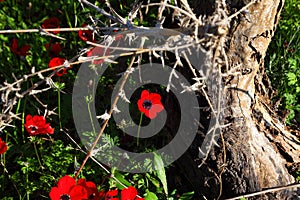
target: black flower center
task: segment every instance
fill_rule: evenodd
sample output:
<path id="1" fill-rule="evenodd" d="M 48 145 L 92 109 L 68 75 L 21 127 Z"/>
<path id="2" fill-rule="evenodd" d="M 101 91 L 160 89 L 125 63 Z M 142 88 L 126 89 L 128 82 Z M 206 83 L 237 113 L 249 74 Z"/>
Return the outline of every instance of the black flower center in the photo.
<path id="1" fill-rule="evenodd" d="M 71 200 L 71 199 L 70 195 L 66 194 L 64 194 L 60 196 L 60 200 Z"/>
<path id="2" fill-rule="evenodd" d="M 93 194 L 92 194 L 87 198 L 90 199 L 95 199 L 96 195 L 94 192 Z"/>
<path id="3" fill-rule="evenodd" d="M 142 105 L 146 110 L 150 110 L 152 106 L 152 101 L 148 100 L 144 100 L 143 104 Z"/>
<path id="4" fill-rule="evenodd" d="M 39 130 L 38 129 L 38 127 L 36 126 L 31 125 L 31 126 L 28 127 L 33 131 Z"/>

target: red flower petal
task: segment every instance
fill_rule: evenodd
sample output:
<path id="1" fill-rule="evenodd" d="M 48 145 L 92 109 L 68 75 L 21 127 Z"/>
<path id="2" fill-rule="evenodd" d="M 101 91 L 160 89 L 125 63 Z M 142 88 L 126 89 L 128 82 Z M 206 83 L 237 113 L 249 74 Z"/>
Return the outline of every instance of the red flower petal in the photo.
<path id="1" fill-rule="evenodd" d="M 145 114 L 148 118 L 153 119 L 157 116 L 157 113 L 161 112 L 164 108 L 161 102 L 161 97 L 159 94 L 155 93 L 150 93 L 146 90 L 143 90 L 141 94 L 141 98 L 140 98 L 137 103 L 139 111 Z"/>
<path id="2" fill-rule="evenodd" d="M 13 53 L 18 54 L 18 41 L 15 37 L 14 39 L 13 37 L 11 47 L 10 48 Z"/>
<path id="3" fill-rule="evenodd" d="M 56 67 L 62 65 L 63 65 L 66 60 L 67 59 L 56 57 L 55 57 L 51 59 L 48 65 L 49 68 L 55 68 L 52 70 L 56 70 L 55 66 Z M 61 76 L 67 73 L 67 69 L 65 68 L 63 68 L 58 71 L 56 73 L 57 76 Z"/>
<path id="4" fill-rule="evenodd" d="M 100 200 L 104 200 L 106 195 L 105 191 L 103 190 L 99 192 L 99 198 Z"/>
<path id="5" fill-rule="evenodd" d="M 58 188 L 61 188 L 61 191 L 66 192 L 70 192 L 68 191 L 72 188 L 71 187 L 76 185 L 76 180 L 72 177 L 68 175 L 67 175 L 65 176 L 64 176 L 61 178 L 60 179 L 58 182 Z"/>
<path id="6" fill-rule="evenodd" d="M 7 151 L 8 147 L 6 143 L 2 141 L 1 137 L 0 139 L 0 154 L 3 154 Z"/>
<path id="7" fill-rule="evenodd" d="M 128 188 L 124 188 L 121 192 L 121 199 L 124 200 L 134 200 L 138 193 L 136 189 L 137 188 L 132 187 L 134 186 L 129 186 Z"/>
<path id="8" fill-rule="evenodd" d="M 34 136 L 40 134 L 53 134 L 54 132 L 54 128 L 51 127 L 49 123 L 46 123 L 46 119 L 42 116 L 35 115 L 33 118 L 31 115 L 27 115 L 26 118 L 26 122 L 24 125 L 26 130 L 29 134 L 30 136 Z"/>
<path id="9" fill-rule="evenodd" d="M 58 54 L 61 50 L 61 48 L 59 44 L 60 43 L 55 43 L 53 44 L 52 45 L 51 51 L 55 54 Z"/>
<path id="10" fill-rule="evenodd" d="M 143 113 L 148 117 L 149 110 L 145 109 L 143 105 L 144 101 L 144 99 L 140 99 L 139 101 L 138 99 L 138 109 L 141 110 L 139 111 Z"/>
<path id="11" fill-rule="evenodd" d="M 90 199 L 100 199 L 100 195 L 97 189 L 96 184 L 91 181 L 87 181 L 84 179 L 79 179 L 77 183 L 77 184 L 82 186 L 85 187 L 88 193 L 89 200 Z"/>
<path id="12" fill-rule="evenodd" d="M 12 43 L 11 47 L 10 45 L 10 50 L 15 54 L 19 56 L 25 56 L 31 54 L 27 52 L 30 50 L 30 45 L 25 45 L 19 48 L 18 44 L 18 40 L 15 38 L 13 38 Z"/>
<path id="13" fill-rule="evenodd" d="M 60 200 L 60 197 L 63 195 L 70 195 L 70 190 L 71 192 L 72 187 L 76 185 L 76 180 L 70 176 L 67 175 L 63 177 L 58 181 L 58 187 L 52 187 L 51 191 L 50 191 L 49 195 L 51 199 L 52 200 Z"/>
<path id="14" fill-rule="evenodd" d="M 95 41 L 93 34 L 93 31 L 91 30 L 81 30 L 78 32 L 78 36 L 79 36 L 81 40 L 86 41 L 96 42 Z M 84 23 L 82 26 L 82 27 L 86 27 L 88 25 Z"/>
<path id="15" fill-rule="evenodd" d="M 115 190 L 111 190 L 106 193 L 105 198 L 108 199 L 115 199 L 112 197 L 114 197 L 118 195 L 118 190 L 117 189 Z"/>
<path id="16" fill-rule="evenodd" d="M 63 194 L 65 194 L 59 190 L 61 189 L 57 187 L 52 187 L 52 188 L 49 194 L 51 200 L 60 200 L 60 196 Z"/>
<path id="17" fill-rule="evenodd" d="M 57 43 L 49 44 L 45 44 L 45 47 L 49 53 L 49 56 L 52 57 L 52 58 L 57 56 L 61 50 L 61 48 L 59 44 L 60 43 L 55 42 Z"/>
<path id="18" fill-rule="evenodd" d="M 105 57 L 107 54 L 108 56 L 110 51 L 111 50 L 107 49 L 106 50 L 101 47 L 96 47 L 92 48 L 89 52 L 88 50 L 87 55 L 88 57 L 95 56 L 101 57 L 104 56 L 104 50 L 105 52 Z M 104 61 L 101 59 L 97 60 L 95 60 L 94 59 L 93 64 L 100 64 Z"/>
<path id="19" fill-rule="evenodd" d="M 156 105 L 153 105 L 151 109 L 150 109 L 147 118 L 148 116 L 151 120 L 152 119 L 156 118 L 157 114 L 157 113 L 161 112 L 164 108 L 163 106 L 159 104 L 154 104 Z"/>
<path id="20" fill-rule="evenodd" d="M 143 99 L 149 99 L 149 92 L 147 90 L 143 90 L 141 94 L 141 99 L 145 100 Z"/>
<path id="21" fill-rule="evenodd" d="M 30 50 L 30 47 L 31 49 L 30 45 L 25 45 L 20 48 L 20 54 L 23 56 L 31 54 L 27 52 Z"/>
<path id="22" fill-rule="evenodd" d="M 56 28 L 60 28 L 60 22 L 58 18 L 54 17 L 44 20 L 43 25 L 42 23 L 42 28 L 47 29 Z M 56 34 L 57 34 L 61 31 L 51 31 L 51 33 Z"/>
<path id="23" fill-rule="evenodd" d="M 123 39 L 123 35 L 122 34 L 118 34 L 114 36 L 115 40 L 118 41 L 122 39 Z"/>
<path id="24" fill-rule="evenodd" d="M 149 96 L 149 100 L 151 100 L 153 104 L 161 104 L 161 96 L 159 94 L 155 93 L 151 93 Z"/>
<path id="25" fill-rule="evenodd" d="M 79 200 L 88 199 L 89 196 L 88 193 L 87 189 L 85 187 L 78 185 L 74 186 L 73 186 L 70 191 L 69 193 L 70 197 L 71 200 Z"/>

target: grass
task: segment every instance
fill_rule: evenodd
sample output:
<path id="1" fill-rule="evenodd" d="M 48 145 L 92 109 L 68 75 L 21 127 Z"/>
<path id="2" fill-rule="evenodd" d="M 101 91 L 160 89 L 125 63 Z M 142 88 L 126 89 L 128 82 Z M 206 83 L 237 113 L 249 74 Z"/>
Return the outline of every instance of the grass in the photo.
<path id="1" fill-rule="evenodd" d="M 278 95 L 273 99 L 280 102 L 280 109 L 284 110 L 285 109 L 289 111 L 286 117 L 286 123 L 289 125 L 295 125 L 300 123 L 300 66 L 299 68 L 300 60 L 300 6 L 297 0 L 287 0 L 285 4 L 277 30 L 268 50 L 265 64 L 267 72 L 271 80 L 274 89 L 278 89 Z"/>

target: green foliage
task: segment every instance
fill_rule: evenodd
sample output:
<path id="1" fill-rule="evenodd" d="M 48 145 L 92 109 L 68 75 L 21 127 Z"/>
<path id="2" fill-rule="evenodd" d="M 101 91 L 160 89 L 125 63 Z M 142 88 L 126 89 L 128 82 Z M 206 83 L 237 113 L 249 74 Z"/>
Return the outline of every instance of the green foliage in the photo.
<path id="1" fill-rule="evenodd" d="M 300 182 L 300 168 L 299 171 L 296 172 L 296 181 L 299 182 Z"/>
<path id="2" fill-rule="evenodd" d="M 300 6 L 297 0 L 287 0 L 284 7 L 279 24 L 274 37 L 270 45 L 266 58 L 266 66 L 267 72 L 271 80 L 273 87 L 278 90 L 278 95 L 275 99 L 281 99 L 281 108 L 289 110 L 289 114 L 286 120 L 287 124 L 296 123 L 300 123 L 300 52 Z"/>
<path id="3" fill-rule="evenodd" d="M 2 160 L 0 179 L 0 199 L 47 199 L 50 190 L 59 178 L 67 174 L 74 174 L 84 159 L 85 154 L 76 150 L 80 147 L 84 149 L 80 143 L 72 120 L 71 95 L 76 72 L 79 66 L 74 65 L 65 77 L 53 77 L 54 88 L 34 96 L 26 96 L 18 101 L 18 106 L 12 111 L 22 119 L 15 122 L 13 127 L 6 129 L 0 136 L 9 142 L 9 149 Z M 287 0 L 277 32 L 270 47 L 266 61 L 267 70 L 274 86 L 279 91 L 277 99 L 282 98 L 281 107 L 290 111 L 287 123 L 300 122 L 300 53 L 300 30 L 300 6 L 296 0 Z M 67 39 L 63 41 L 37 33 L 15 34 L 0 35 L 1 44 L 0 49 L 1 58 L 0 69 L 0 79 L 11 83 L 27 74 L 31 73 L 32 67 L 37 71 L 48 69 L 49 56 L 44 44 L 59 42 L 63 50 L 59 53 L 59 57 L 71 58 L 79 53 L 80 49 L 87 47 L 86 43 L 80 40 L 76 32 L 59 33 L 58 35 Z M 111 22 L 96 11 L 87 7 L 83 9 L 78 1 L 67 0 L 49 1 L 21 1 L 11 0 L 0 4 L 4 6 L 0 11 L 0 29 L 4 29 L 7 25 L 10 29 L 28 29 L 40 27 L 44 20 L 54 16 L 60 19 L 60 26 L 66 28 L 79 27 L 85 22 L 92 25 L 89 15 L 93 16 L 103 27 L 111 26 Z M 158 154 L 154 153 L 154 163 L 149 159 L 142 164 L 148 167 L 149 172 L 144 174 L 132 174 L 120 172 L 110 168 L 111 174 L 105 174 L 98 165 L 89 160 L 80 175 L 93 181 L 103 189 L 108 190 L 132 185 L 139 189 L 139 194 L 147 200 L 165 199 L 172 200 L 184 200 L 193 199 L 195 192 L 187 192 L 179 195 L 177 190 L 169 191 L 163 160 Z M 155 152 L 155 141 L 143 140 L 138 148 L 134 142 L 122 144 L 123 132 L 111 121 L 100 139 L 102 143 L 97 145 L 94 150 L 101 152 L 104 142 L 106 150 L 105 160 L 112 161 L 118 160 L 123 155 L 117 155 L 112 151 L 107 151 L 114 146 L 120 146 L 131 150 L 147 152 Z M 124 66 L 119 64 L 110 66 L 100 80 L 94 80 L 93 84 L 98 81 L 98 87 L 96 91 L 96 97 L 86 96 L 86 107 L 96 103 L 97 115 L 103 114 L 110 105 L 110 95 L 118 79 L 115 69 L 119 67 L 121 73 Z M 24 128 L 24 122 L 26 114 L 42 114 L 46 110 L 54 111 L 47 119 L 55 129 L 54 136 L 29 137 Z M 11 41 L 14 37 L 18 39 L 20 46 L 27 44 L 31 45 L 30 55 L 20 59 L 10 51 Z M 148 14 L 141 19 L 134 19 L 134 25 L 155 26 L 158 11 L 157 7 L 149 7 Z M 112 7 L 124 17 L 131 9 L 133 0 L 117 1 L 111 1 Z M 23 92 L 42 78 L 34 76 L 20 86 Z M 135 104 L 137 96 L 129 100 L 133 102 L 130 106 L 133 121 L 140 116 Z M 82 133 L 88 141 L 93 141 L 99 134 L 94 131 Z M 93 1 L 97 6 L 104 7 L 105 1 Z M 72 139 L 79 143 L 79 147 L 73 143 L 65 133 L 69 134 Z M 171 11 L 166 8 L 164 15 L 172 15 Z M 297 180 L 300 181 L 300 174 L 297 172 Z M 130 125 L 134 122 L 130 121 L 124 125 Z M 130 166 L 136 163 L 130 160 Z M 149 121 L 143 119 L 143 124 Z M 97 66 L 91 64 L 91 68 Z M 45 76 L 51 72 L 46 72 Z M 136 164 L 136 168 L 141 167 Z M 135 117 L 134 113 L 138 113 Z"/>
<path id="4" fill-rule="evenodd" d="M 72 167 L 74 160 L 74 150 L 69 146 L 65 147 L 62 141 L 58 140 L 57 141 L 45 140 L 47 138 L 33 138 L 30 142 L 20 145 L 10 146 L 10 148 L 5 155 L 8 162 L 6 164 L 7 173 L 0 176 L 1 181 L 6 182 L 1 189 L 0 197 L 2 198 L 7 194 L 19 194 L 22 196 L 26 194 L 32 198 L 38 198 L 39 195 L 48 195 L 49 191 L 53 184 L 56 177 L 59 177 L 68 173 L 68 167 Z"/>
<path id="5" fill-rule="evenodd" d="M 77 71 L 79 66 L 73 65 L 66 75 L 61 77 L 53 76 L 51 82 L 41 85 L 38 89 L 51 85 L 52 88 L 33 95 L 26 95 L 18 100 L 17 105 L 12 111 L 21 118 L 13 122 L 14 127 L 7 127 L 0 136 L 9 144 L 9 150 L 1 157 L 0 176 L 0 199 L 48 199 L 49 192 L 62 176 L 75 174 L 85 157 L 81 149 L 88 148 L 81 144 L 74 127 L 72 116 L 72 90 Z M 46 44 L 59 43 L 62 49 L 57 56 L 63 58 L 69 59 L 77 55 L 81 49 L 87 47 L 86 43 L 79 39 L 77 32 L 61 32 L 57 35 L 67 40 L 62 40 L 38 33 L 0 34 L 1 43 L 0 48 L 1 59 L 0 68 L 0 78 L 1 84 L 5 81 L 12 84 L 15 79 L 19 79 L 26 75 L 48 69 L 48 64 L 51 58 L 45 47 Z M 0 29 L 33 29 L 41 27 L 44 20 L 56 16 L 60 21 L 60 27 L 66 28 L 79 27 L 84 23 L 92 24 L 89 15 L 91 15 L 100 22 L 103 27 L 112 25 L 107 19 L 96 11 L 87 7 L 83 9 L 78 1 L 67 0 L 49 1 L 19 1 L 14 0 L 0 2 Z M 149 159 L 142 164 L 149 167 L 149 173 L 137 174 L 122 173 L 111 168 L 111 174 L 105 174 L 97 164 L 89 160 L 78 177 L 87 177 L 88 181 L 93 181 L 102 189 L 106 190 L 117 188 L 121 189 L 125 186 L 133 185 L 139 189 L 139 194 L 150 200 L 172 198 L 168 193 L 167 180 L 162 158 L 155 154 L 153 164 Z M 99 115 L 104 113 L 111 102 L 109 98 L 114 86 L 120 77 L 116 75 L 115 67 L 119 67 L 120 73 L 125 66 L 109 66 L 105 73 L 98 82 L 98 87 L 96 91 L 96 99 L 90 96 L 86 97 L 87 107 L 95 103 Z M 110 121 L 108 126 L 101 138 L 102 145 L 98 144 L 94 150 L 101 151 L 104 143 L 106 150 L 105 160 L 113 161 L 119 159 L 120 155 L 107 151 L 114 146 L 120 146 L 122 139 L 122 132 L 116 127 L 115 123 Z M 45 115 L 47 120 L 55 130 L 54 135 L 47 135 L 29 136 L 24 127 L 25 119 L 27 114 L 36 115 Z M 134 25 L 155 26 L 158 8 L 150 7 L 148 13 L 142 20 L 134 19 Z M 13 37 L 17 39 L 20 47 L 27 44 L 31 46 L 30 55 L 21 57 L 12 53 L 10 49 Z M 112 7 L 124 17 L 131 9 L 132 0 L 126 1 L 111 1 Z M 133 148 L 138 151 L 151 152 L 155 151 L 153 143 L 142 142 L 139 147 L 134 143 L 124 143 L 122 147 Z M 26 91 L 41 80 L 41 76 L 32 76 L 20 84 L 20 92 Z M 82 134 L 89 141 L 93 141 L 98 133 L 94 130 Z M 105 1 L 94 1 L 97 6 L 104 7 Z M 49 71 L 41 74 L 45 77 L 53 71 Z M 128 64 L 127 57 L 121 63 Z M 134 113 L 137 109 L 137 105 L 129 105 L 135 109 Z M 136 97 L 131 101 L 136 102 Z M 111 178 L 113 175 L 116 179 Z"/>
<path id="6" fill-rule="evenodd" d="M 266 69 L 274 88 L 278 89 L 278 94 L 275 100 L 280 100 L 280 109 L 287 109 L 289 113 L 286 119 L 286 123 L 290 125 L 296 125 L 300 123 L 300 6 L 297 0 L 286 0 L 279 24 L 276 31 L 274 38 L 273 38 L 267 53 L 266 60 Z M 296 180 L 300 182 L 300 172 L 298 171 L 295 176 Z"/>
<path id="7" fill-rule="evenodd" d="M 147 193 L 145 197 L 145 200 L 158 200 L 158 198 L 153 192 L 147 191 Z"/>
<path id="8" fill-rule="evenodd" d="M 162 158 L 156 153 L 154 151 L 154 168 L 158 178 L 159 178 L 162 184 L 165 194 L 168 195 L 167 179 L 166 176 L 164 165 Z"/>

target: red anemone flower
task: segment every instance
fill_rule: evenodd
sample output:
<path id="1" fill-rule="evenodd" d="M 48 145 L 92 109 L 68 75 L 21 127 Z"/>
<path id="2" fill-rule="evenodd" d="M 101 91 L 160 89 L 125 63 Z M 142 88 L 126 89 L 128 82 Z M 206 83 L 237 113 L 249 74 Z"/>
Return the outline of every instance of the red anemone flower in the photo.
<path id="1" fill-rule="evenodd" d="M 57 43 L 49 44 L 50 43 L 46 44 L 45 43 L 45 47 L 49 53 L 50 57 L 52 57 L 52 58 L 58 55 L 61 50 L 61 48 L 59 44 L 60 43 L 55 42 Z"/>
<path id="2" fill-rule="evenodd" d="M 29 134 L 30 136 L 34 136 L 40 134 L 53 134 L 54 132 L 54 128 L 51 127 L 49 123 L 46 123 L 46 119 L 42 116 L 40 116 L 36 115 L 32 117 L 31 115 L 27 115 L 26 118 L 26 123 L 24 124 L 25 128 Z"/>
<path id="3" fill-rule="evenodd" d="M 79 36 L 81 40 L 86 41 L 95 42 L 94 36 L 93 35 L 93 31 L 91 30 L 79 30 L 78 35 Z M 88 25 L 84 23 L 82 26 L 82 27 L 86 27 Z"/>
<path id="4" fill-rule="evenodd" d="M 98 56 L 100 57 L 104 56 L 109 55 L 110 50 L 108 49 L 106 49 L 106 50 L 101 47 L 95 47 L 93 48 L 87 52 L 87 56 L 89 57 L 96 56 L 94 57 Z M 103 61 L 103 59 L 101 59 L 93 61 L 93 64 L 101 64 Z M 105 50 L 105 54 L 104 52 Z"/>
<path id="5" fill-rule="evenodd" d="M 124 200 L 142 200 L 145 198 L 141 198 L 137 197 L 138 192 L 137 192 L 136 188 L 132 187 L 134 186 L 129 186 L 128 188 L 124 188 L 121 192 L 121 199 Z"/>
<path id="6" fill-rule="evenodd" d="M 0 140 L 0 154 L 3 154 L 7 151 L 8 147 L 6 143 L 7 142 L 2 141 L 1 137 Z"/>
<path id="7" fill-rule="evenodd" d="M 161 112 L 164 108 L 161 102 L 161 97 L 159 94 L 155 93 L 150 93 L 146 90 L 143 90 L 141 94 L 141 98 L 138 101 L 138 109 L 148 117 L 148 118 L 153 119 L 157 116 L 157 113 Z"/>
<path id="8" fill-rule="evenodd" d="M 25 56 L 31 54 L 27 52 L 30 50 L 30 45 L 25 45 L 21 47 L 18 46 L 18 40 L 15 38 L 13 38 L 12 41 L 12 45 L 10 46 L 10 50 L 15 54 L 19 56 Z"/>
<path id="9" fill-rule="evenodd" d="M 61 65 L 65 65 L 64 64 L 66 61 L 66 59 L 57 57 L 55 57 L 51 59 L 48 65 L 50 67 L 48 68 L 53 68 L 53 70 L 55 70 L 58 68 L 54 68 Z M 67 70 L 70 66 L 66 67 L 65 67 L 56 72 L 56 76 L 61 76 L 67 73 Z"/>
<path id="10" fill-rule="evenodd" d="M 88 199 L 88 192 L 86 188 L 84 186 L 80 185 L 76 185 L 76 180 L 70 176 L 66 175 L 59 180 L 57 186 L 59 187 L 52 187 L 52 188 L 49 194 L 51 200 L 77 200 Z"/>
<path id="11" fill-rule="evenodd" d="M 92 199 L 99 200 L 100 198 L 100 194 L 97 189 L 97 187 L 94 183 L 90 181 L 86 181 L 86 180 L 81 178 L 81 179 L 78 180 L 77 184 L 82 186 L 85 187 L 88 193 L 88 199 Z"/>
<path id="12" fill-rule="evenodd" d="M 43 25 L 42 23 L 42 28 L 46 29 L 59 28 L 60 28 L 60 22 L 58 18 L 54 17 L 44 20 Z M 49 31 L 54 34 L 57 34 L 61 31 Z"/>

